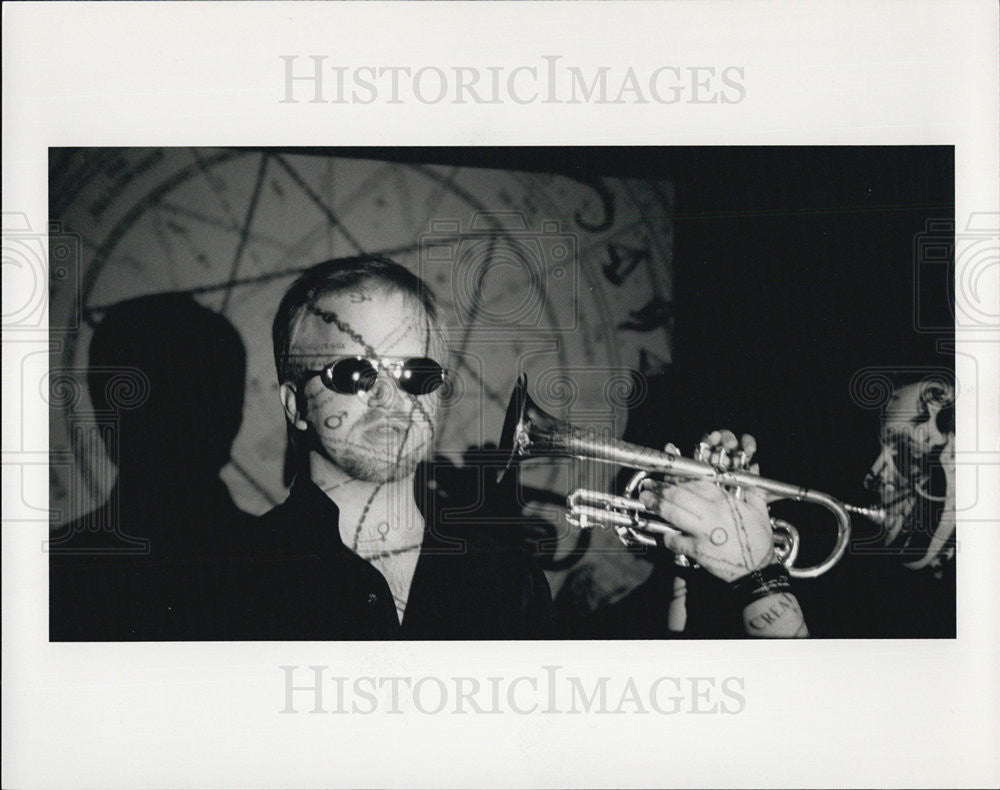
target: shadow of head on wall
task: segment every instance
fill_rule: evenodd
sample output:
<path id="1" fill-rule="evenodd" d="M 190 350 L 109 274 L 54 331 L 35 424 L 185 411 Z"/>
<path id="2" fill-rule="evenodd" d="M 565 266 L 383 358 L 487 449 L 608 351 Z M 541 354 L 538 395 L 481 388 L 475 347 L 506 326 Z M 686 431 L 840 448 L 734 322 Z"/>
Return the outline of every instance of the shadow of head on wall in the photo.
<path id="1" fill-rule="evenodd" d="M 118 427 L 114 443 L 109 441 L 108 452 L 119 471 L 119 486 L 124 497 L 139 496 L 145 500 L 168 504 L 183 501 L 194 490 L 219 486 L 218 473 L 227 462 L 242 419 L 246 371 L 246 351 L 238 332 L 226 318 L 204 307 L 186 294 L 165 293 L 127 300 L 108 308 L 97 326 L 89 350 L 88 387 L 95 410 L 117 413 Z M 145 394 L 125 404 L 111 381 L 123 368 L 132 370 Z"/>

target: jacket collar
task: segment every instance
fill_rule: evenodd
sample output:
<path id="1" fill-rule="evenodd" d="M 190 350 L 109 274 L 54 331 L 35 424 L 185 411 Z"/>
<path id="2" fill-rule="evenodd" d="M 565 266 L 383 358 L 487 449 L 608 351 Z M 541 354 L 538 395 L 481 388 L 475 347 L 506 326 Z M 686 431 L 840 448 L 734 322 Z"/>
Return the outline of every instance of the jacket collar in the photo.
<path id="1" fill-rule="evenodd" d="M 303 540 L 310 542 L 319 541 L 329 548 L 346 549 L 341 537 L 339 527 L 339 508 L 322 489 L 307 476 L 297 475 L 292 485 L 290 493 L 284 504 L 287 518 L 297 525 L 296 534 L 303 536 Z M 425 529 L 422 543 L 423 547 L 443 548 L 455 551 L 463 544 L 437 535 L 438 529 L 433 520 L 437 502 L 430 496 L 421 509 L 425 519 Z"/>
<path id="2" fill-rule="evenodd" d="M 317 541 L 330 548 L 344 548 L 339 529 L 339 508 L 309 477 L 297 476 L 293 483 L 290 493 L 284 504 L 288 520 L 295 525 L 292 535 L 301 535 L 305 541 L 311 543 Z"/>

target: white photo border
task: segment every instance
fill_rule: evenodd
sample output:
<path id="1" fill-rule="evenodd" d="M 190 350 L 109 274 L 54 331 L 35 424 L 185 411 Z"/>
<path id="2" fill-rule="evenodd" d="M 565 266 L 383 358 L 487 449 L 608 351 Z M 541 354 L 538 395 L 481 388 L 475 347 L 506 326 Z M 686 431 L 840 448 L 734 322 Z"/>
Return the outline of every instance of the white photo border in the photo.
<path id="1" fill-rule="evenodd" d="M 975 372 L 975 410 L 958 405 L 958 452 L 971 454 L 958 483 L 980 493 L 961 534 L 957 639 L 927 641 L 345 644 L 341 643 L 50 644 L 47 639 L 47 569 L 40 547 L 48 529 L 26 503 L 46 502 L 48 412 L 43 402 L 21 402 L 18 375 L 25 355 L 47 349 L 47 330 L 9 331 L 4 297 L 3 633 L 4 786 L 30 787 L 631 786 L 996 786 L 1000 781 L 1000 610 L 1000 523 L 997 293 L 986 292 L 967 311 L 979 324 L 957 328 L 956 374 Z M 997 4 L 991 2 L 529 3 L 81 3 L 8 3 L 3 10 L 3 211 L 23 214 L 33 230 L 46 227 L 48 148 L 61 146 L 740 145 L 955 145 L 957 230 L 999 220 Z M 564 715 L 545 712 L 461 715 L 452 713 L 284 714 L 285 666 L 327 666 L 332 676 L 545 677 L 548 666 L 593 683 L 603 676 L 648 686 L 658 678 L 741 677 L 739 714 Z M 491 67 L 543 66 L 552 55 L 591 74 L 602 67 L 648 75 L 658 67 L 739 67 L 744 97 L 732 103 L 518 103 L 508 96 L 498 104 L 404 102 L 284 102 L 284 56 L 314 56 L 345 66 Z M 982 271 L 983 284 L 996 282 L 996 259 Z M 959 287 L 958 310 L 973 295 Z"/>

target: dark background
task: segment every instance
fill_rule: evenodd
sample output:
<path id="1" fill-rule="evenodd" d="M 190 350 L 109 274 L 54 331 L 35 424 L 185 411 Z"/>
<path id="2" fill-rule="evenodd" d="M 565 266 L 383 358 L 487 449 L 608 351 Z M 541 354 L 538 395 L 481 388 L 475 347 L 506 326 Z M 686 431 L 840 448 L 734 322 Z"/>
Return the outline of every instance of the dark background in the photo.
<path id="1" fill-rule="evenodd" d="M 656 448 L 671 440 L 688 454 L 702 433 L 721 426 L 755 434 L 761 447 L 758 457 L 763 475 L 825 491 L 851 504 L 873 503 L 861 480 L 877 453 L 882 406 L 889 394 L 888 377 L 860 396 L 851 381 L 862 371 L 887 377 L 908 369 L 953 370 L 953 148 L 940 147 L 726 147 L 279 149 L 287 153 L 562 174 L 591 186 L 600 197 L 604 178 L 638 178 L 658 188 L 674 185 L 673 244 L 672 365 L 647 379 L 648 397 L 631 410 L 624 438 Z M 822 579 L 800 583 L 796 589 L 815 635 L 844 636 L 948 635 L 954 632 L 955 606 L 911 572 L 902 572 L 898 558 L 871 553 L 874 528 L 855 518 L 855 541 L 846 559 Z M 800 565 L 825 558 L 833 544 L 833 519 L 819 507 L 783 504 L 774 510 L 798 526 L 804 537 Z M 669 591 L 669 584 L 650 596 L 654 617 Z M 190 409 L 177 400 L 172 411 L 182 418 Z M 635 635 L 653 634 L 638 622 Z M 946 253 L 932 261 L 930 248 Z"/>
<path id="2" fill-rule="evenodd" d="M 674 345 L 670 371 L 649 381 L 650 397 L 632 413 L 625 437 L 649 446 L 672 440 L 687 453 L 705 430 L 726 427 L 757 436 L 762 475 L 822 490 L 853 504 L 873 503 L 861 482 L 878 451 L 882 400 L 852 396 L 851 379 L 865 369 L 889 377 L 912 368 L 954 370 L 953 329 L 954 156 L 952 146 L 896 147 L 781 147 L 529 149 L 399 149 L 378 152 L 378 158 L 554 172 L 593 182 L 605 175 L 670 180 L 676 185 Z M 898 559 L 878 554 L 877 528 L 857 517 L 848 557 L 821 579 L 797 582 L 796 590 L 815 636 L 954 636 L 954 578 L 947 591 L 900 567 Z M 805 536 L 800 562 L 817 562 L 832 548 L 833 520 L 821 508 L 784 503 L 774 511 L 798 525 Z M 372 156 L 371 149 L 339 150 L 340 155 Z M 944 266 L 925 250 L 946 248 Z"/>
<path id="3" fill-rule="evenodd" d="M 340 156 L 556 172 L 585 180 L 613 176 L 671 180 L 676 184 L 675 247 L 674 361 L 670 375 L 657 383 L 669 399 L 643 411 L 643 420 L 687 450 L 706 428 L 726 426 L 758 436 L 765 473 L 837 492 L 841 497 L 862 496 L 860 482 L 876 452 L 880 410 L 853 402 L 849 384 L 857 370 L 873 367 L 889 372 L 913 366 L 953 368 L 953 329 L 953 303 L 947 267 L 922 265 L 916 244 L 929 227 L 954 222 L 954 160 L 951 146 L 895 147 L 489 148 L 336 149 Z M 950 244 L 953 233 L 937 231 Z"/>

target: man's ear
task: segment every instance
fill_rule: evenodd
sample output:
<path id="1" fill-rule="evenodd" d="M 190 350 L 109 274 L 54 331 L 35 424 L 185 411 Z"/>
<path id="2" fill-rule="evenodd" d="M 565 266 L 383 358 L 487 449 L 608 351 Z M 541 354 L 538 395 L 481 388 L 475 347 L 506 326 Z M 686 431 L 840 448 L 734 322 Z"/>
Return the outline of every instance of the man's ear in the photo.
<path id="1" fill-rule="evenodd" d="M 279 389 L 279 393 L 288 423 L 292 425 L 297 429 L 303 431 L 307 429 L 308 425 L 298 407 L 298 394 L 295 386 L 289 383 L 283 383 Z"/>

